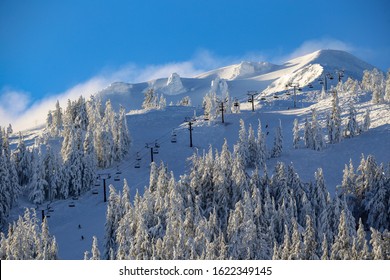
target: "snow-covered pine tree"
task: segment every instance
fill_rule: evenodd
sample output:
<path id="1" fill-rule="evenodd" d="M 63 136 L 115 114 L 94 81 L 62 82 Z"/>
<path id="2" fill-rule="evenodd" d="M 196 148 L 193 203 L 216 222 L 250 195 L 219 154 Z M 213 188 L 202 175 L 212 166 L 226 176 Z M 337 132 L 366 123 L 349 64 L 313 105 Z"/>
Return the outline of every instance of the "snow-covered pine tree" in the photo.
<path id="1" fill-rule="evenodd" d="M 55 238 L 50 235 L 47 225 L 45 221 L 42 223 L 42 227 L 39 227 L 35 210 L 26 208 L 23 216 L 19 216 L 18 220 L 9 226 L 8 235 L 9 236 L 1 235 L 1 259 L 6 260 L 36 260 L 41 259 L 53 260 L 57 259 L 57 247 Z"/>
<path id="2" fill-rule="evenodd" d="M 45 179 L 45 170 L 42 161 L 41 149 L 39 147 L 39 151 L 35 151 L 34 153 L 33 170 L 34 170 L 30 184 L 29 189 L 30 189 L 29 198 L 34 204 L 42 204 L 45 199 L 45 194 L 47 191 L 49 187 L 48 183 Z"/>
<path id="3" fill-rule="evenodd" d="M 56 198 L 57 198 L 57 194 L 60 176 L 59 178 L 59 172 L 60 172 L 57 159 L 56 159 L 52 149 L 50 145 L 46 145 L 46 152 L 44 156 L 43 161 L 45 173 L 45 180 L 46 180 L 48 184 L 48 188 L 47 192 L 45 196 L 48 200 L 52 200 Z"/>
<path id="4" fill-rule="evenodd" d="M 308 215 L 306 217 L 306 226 L 305 230 L 303 234 L 303 239 L 304 255 L 303 259 L 310 260 L 315 260 L 319 259 L 319 258 L 316 252 L 317 250 L 317 243 L 316 234 L 312 218 Z"/>
<path id="5" fill-rule="evenodd" d="M 369 130 L 371 120 L 370 122 L 370 111 L 367 109 L 364 115 L 363 123 L 362 127 L 362 131 L 364 131 L 364 132 Z"/>
<path id="6" fill-rule="evenodd" d="M 105 232 L 104 243 L 104 259 L 110 259 L 111 252 L 112 250 L 115 256 L 118 244 L 116 242 L 116 238 L 117 230 L 119 225 L 120 217 L 121 212 L 119 208 L 121 204 L 120 203 L 121 199 L 115 190 L 114 186 L 110 185 L 109 188 L 109 195 L 106 216 Z"/>
<path id="7" fill-rule="evenodd" d="M 349 112 L 348 121 L 346 126 L 344 130 L 344 137 L 349 138 L 356 136 L 359 132 L 359 127 L 356 118 L 357 113 L 352 102 L 350 102 L 349 107 Z"/>
<path id="8" fill-rule="evenodd" d="M 282 125 L 280 119 L 279 121 L 279 125 L 276 129 L 275 133 L 274 144 L 271 154 L 271 157 L 276 158 L 281 156 L 283 148 L 283 144 Z"/>
<path id="9" fill-rule="evenodd" d="M 338 228 L 338 233 L 332 246 L 331 253 L 331 259 L 334 260 L 348 260 L 352 259 L 352 244 L 353 238 L 350 234 L 350 230 L 351 230 L 348 226 L 346 214 L 347 213 L 345 212 L 349 210 L 342 210 L 340 217 L 340 220 Z"/>
<path id="10" fill-rule="evenodd" d="M 12 197 L 11 196 L 10 189 L 10 185 L 9 172 L 6 163 L 6 158 L 2 149 L 0 149 L 0 225 L 4 225 L 5 224 L 8 217 L 11 206 Z"/>
<path id="11" fill-rule="evenodd" d="M 163 94 L 161 94 L 158 101 L 158 105 L 157 108 L 161 110 L 161 109 L 165 109 L 166 107 L 166 99 Z"/>
<path id="12" fill-rule="evenodd" d="M 328 129 L 329 141 L 331 143 L 339 143 L 341 140 L 342 136 L 341 129 L 342 131 L 341 124 L 342 126 L 341 119 L 341 110 L 339 106 L 339 102 L 338 95 L 337 91 L 334 89 L 332 93 L 332 112 L 327 125 Z"/>
<path id="13" fill-rule="evenodd" d="M 245 167 L 246 166 L 249 161 L 248 144 L 248 139 L 244 121 L 241 119 L 240 118 L 240 123 L 239 138 L 237 144 L 237 151 L 238 155 L 241 159 Z"/>
<path id="14" fill-rule="evenodd" d="M 179 105 L 182 106 L 191 106 L 191 100 L 189 96 L 185 96 L 180 100 Z"/>
<path id="15" fill-rule="evenodd" d="M 61 132 L 63 128 L 63 120 L 62 107 L 61 109 L 58 99 L 55 106 L 56 107 L 54 111 L 52 113 L 52 118 L 51 135 L 52 137 L 56 137 L 61 136 Z"/>
<path id="16" fill-rule="evenodd" d="M 19 133 L 19 140 L 16 148 L 13 152 L 12 155 L 13 160 L 15 163 L 16 170 L 18 177 L 20 186 L 24 186 L 28 183 L 31 176 L 30 152 L 27 150 L 23 137 L 21 133 Z"/>
<path id="17" fill-rule="evenodd" d="M 390 102 L 390 69 L 388 69 L 386 76 L 385 92 L 384 97 L 384 101 L 389 102 Z"/>
<path id="18" fill-rule="evenodd" d="M 387 183 L 386 179 L 384 175 L 384 168 L 382 164 L 376 168 L 375 176 L 373 179 L 373 186 L 371 187 L 372 191 L 367 195 L 363 203 L 366 211 L 368 214 L 367 221 L 367 225 L 376 229 L 382 232 L 386 229 L 390 229 L 388 211 L 390 205 L 388 204 L 389 200 L 389 187 L 385 185 Z"/>
<path id="19" fill-rule="evenodd" d="M 247 163 L 248 167 L 254 167 L 257 163 L 258 148 L 255 137 L 254 131 L 251 124 L 249 124 L 248 133 L 248 161 Z"/>
<path id="20" fill-rule="evenodd" d="M 322 132 L 322 130 L 317 120 L 317 114 L 315 109 L 313 109 L 312 112 L 312 117 L 311 128 L 313 140 L 312 139 L 313 147 L 311 147 L 315 150 L 319 151 L 323 149 L 325 144 L 324 143 Z"/>
<path id="21" fill-rule="evenodd" d="M 265 168 L 267 157 L 267 152 L 265 135 L 262 131 L 261 123 L 260 118 L 258 121 L 257 136 L 256 140 L 257 144 L 257 166 L 263 168 Z"/>
<path id="22" fill-rule="evenodd" d="M 306 117 L 304 128 L 304 139 L 305 147 L 308 148 L 312 148 L 314 146 L 313 139 L 313 132 L 311 127 L 311 123 L 309 122 L 307 118 Z"/>
<path id="23" fill-rule="evenodd" d="M 386 258 L 384 244 L 383 240 L 382 235 L 379 231 L 371 227 L 370 229 L 371 231 L 371 236 L 370 243 L 372 247 L 372 259 L 375 260 L 385 260 Z"/>
<path id="24" fill-rule="evenodd" d="M 299 144 L 300 137 L 299 134 L 299 130 L 298 119 L 296 118 L 294 119 L 293 132 L 293 145 L 294 149 L 297 149 Z"/>
<path id="25" fill-rule="evenodd" d="M 85 137 L 83 145 L 83 155 L 81 164 L 82 166 L 82 192 L 86 191 L 90 189 L 95 179 L 96 173 L 96 171 L 97 161 L 93 144 L 93 134 L 88 125 L 88 129 L 86 134 Z"/>
<path id="26" fill-rule="evenodd" d="M 143 109 L 150 109 L 155 108 L 156 100 L 156 98 L 155 93 L 153 88 L 149 88 L 144 94 L 145 95 L 144 100 L 142 106 Z"/>
<path id="27" fill-rule="evenodd" d="M 203 101 L 204 116 L 210 120 L 211 120 L 215 119 L 218 114 L 218 110 L 216 93 L 212 91 L 209 92 L 209 93 L 204 96 Z"/>

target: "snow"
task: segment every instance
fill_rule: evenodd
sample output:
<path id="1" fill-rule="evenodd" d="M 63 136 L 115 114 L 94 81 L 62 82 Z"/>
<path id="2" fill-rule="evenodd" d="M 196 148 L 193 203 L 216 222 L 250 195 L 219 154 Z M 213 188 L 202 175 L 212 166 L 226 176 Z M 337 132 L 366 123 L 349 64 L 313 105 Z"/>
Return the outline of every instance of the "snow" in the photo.
<path id="1" fill-rule="evenodd" d="M 157 141 L 160 146 L 159 153 L 154 155 L 154 161 L 159 164 L 161 160 L 173 171 L 177 179 L 189 169 L 188 158 L 195 152 L 201 153 L 211 147 L 220 150 L 225 138 L 231 150 L 238 139 L 239 121 L 243 119 L 247 128 L 251 124 L 255 129 L 260 118 L 264 133 L 269 133 L 266 139 L 268 150 L 272 147 L 275 130 L 280 121 L 282 125 L 283 143 L 282 157 L 267 160 L 268 171 L 272 173 L 276 163 L 281 160 L 287 164 L 292 162 L 301 179 L 306 182 L 314 180 L 314 173 L 320 166 L 323 170 L 327 188 L 333 195 L 337 185 L 341 183 L 344 165 L 352 159 L 354 166 L 358 165 L 362 154 L 367 155 L 372 154 L 378 162 L 388 162 L 390 158 L 390 104 L 371 105 L 370 96 L 363 94 L 358 96 L 355 105 L 357 112 L 357 120 L 361 124 L 366 109 L 370 108 L 371 124 L 370 130 L 350 139 L 344 139 L 341 143 L 329 145 L 322 151 L 316 151 L 304 148 L 301 140 L 298 150 L 293 148 L 293 119 L 298 118 L 302 136 L 304 119 L 311 116 L 311 109 L 316 108 L 319 124 L 324 127 L 327 113 L 331 110 L 331 95 L 319 101 L 319 90 L 305 90 L 297 95 L 299 108 L 292 110 L 292 97 L 285 96 L 277 100 L 270 99 L 256 103 L 256 112 L 250 112 L 250 105 L 245 100 L 247 90 L 264 90 L 264 95 L 270 96 L 275 92 L 283 91 L 287 82 L 295 82 L 303 85 L 314 82 L 324 71 L 329 71 L 339 66 L 355 77 L 362 76 L 362 70 L 371 66 L 344 52 L 327 50 L 317 52 L 289 61 L 280 67 L 267 63 L 253 63 L 245 62 L 206 73 L 193 78 L 182 78 L 174 72 L 168 79 L 160 79 L 138 84 L 114 83 L 96 94 L 104 100 L 110 99 L 115 109 L 121 104 L 128 110 L 127 121 L 132 139 L 132 144 L 129 156 L 117 166 L 99 171 L 99 173 L 109 173 L 113 176 L 107 180 L 107 190 L 110 183 L 118 190 L 122 189 L 124 178 L 128 183 L 133 197 L 137 191 L 141 194 L 149 182 L 150 151 L 145 145 Z M 103 248 L 105 218 L 107 205 L 103 201 L 103 188 L 100 184 L 97 195 L 90 192 L 83 195 L 77 200 L 68 199 L 50 203 L 54 211 L 49 219 L 49 231 L 56 236 L 59 248 L 59 258 L 64 259 L 82 259 L 84 252 L 91 249 L 93 235 L 97 236 L 101 253 Z M 244 96 L 240 114 L 225 114 L 225 124 L 221 124 L 220 118 L 213 121 L 205 121 L 202 116 L 203 111 L 200 106 L 203 97 L 210 89 L 211 81 L 220 85 L 221 78 L 226 80 L 230 96 Z M 140 110 L 144 95 L 142 91 L 153 86 L 157 92 L 167 94 L 167 103 L 176 102 L 186 95 L 190 96 L 194 107 L 168 106 L 163 110 Z M 343 122 L 345 126 L 349 102 L 353 97 L 347 94 L 339 95 Z M 189 148 L 189 130 L 184 118 L 197 116 L 193 126 L 193 148 Z M 21 200 L 18 207 L 13 209 L 10 219 L 14 219 L 22 212 L 24 207 L 32 207 L 30 203 Z M 27 145 L 31 145 L 39 130 L 29 132 Z M 134 168 L 136 153 L 141 155 L 141 168 Z M 172 130 L 177 133 L 177 143 L 170 143 Z M 120 181 L 114 181 L 116 170 L 121 170 Z M 74 202 L 75 207 L 69 207 L 69 202 Z M 17 138 L 10 139 L 15 143 Z"/>

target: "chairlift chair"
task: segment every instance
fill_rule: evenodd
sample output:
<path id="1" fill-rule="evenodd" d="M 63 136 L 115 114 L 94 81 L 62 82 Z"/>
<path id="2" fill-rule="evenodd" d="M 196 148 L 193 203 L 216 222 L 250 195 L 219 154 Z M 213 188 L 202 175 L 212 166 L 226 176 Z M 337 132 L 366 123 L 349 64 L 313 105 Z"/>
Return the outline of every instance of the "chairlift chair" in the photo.
<path id="1" fill-rule="evenodd" d="M 155 148 L 159 148 L 160 146 L 157 142 L 156 140 L 155 142 Z"/>
<path id="2" fill-rule="evenodd" d="M 120 181 L 120 179 L 119 175 L 117 175 L 114 177 L 114 181 Z"/>
<path id="3" fill-rule="evenodd" d="M 276 95 L 272 96 L 276 99 L 280 98 Z"/>
<path id="4" fill-rule="evenodd" d="M 134 166 L 134 168 L 140 168 L 140 163 L 141 162 L 137 161 Z"/>
<path id="5" fill-rule="evenodd" d="M 97 189 L 93 189 L 92 192 L 93 195 L 97 195 L 99 193 Z"/>
<path id="6" fill-rule="evenodd" d="M 177 141 L 177 139 L 176 134 L 172 134 L 171 139 L 171 143 L 176 143 Z"/>
<path id="7" fill-rule="evenodd" d="M 313 85 L 311 83 L 307 86 L 310 88 L 313 88 Z"/>
<path id="8" fill-rule="evenodd" d="M 253 102 L 252 98 L 248 98 L 248 102 Z"/>
<path id="9" fill-rule="evenodd" d="M 153 154 L 158 154 L 159 153 L 159 149 L 156 147 L 154 148 L 153 149 Z"/>
<path id="10" fill-rule="evenodd" d="M 76 206 L 74 202 L 72 201 L 68 204 L 69 205 L 67 206 L 72 208 Z"/>
<path id="11" fill-rule="evenodd" d="M 141 157 L 138 151 L 136 155 L 136 160 L 139 161 L 141 160 Z"/>
<path id="12" fill-rule="evenodd" d="M 259 99 L 263 101 L 267 99 L 265 97 L 261 97 L 261 98 Z"/>

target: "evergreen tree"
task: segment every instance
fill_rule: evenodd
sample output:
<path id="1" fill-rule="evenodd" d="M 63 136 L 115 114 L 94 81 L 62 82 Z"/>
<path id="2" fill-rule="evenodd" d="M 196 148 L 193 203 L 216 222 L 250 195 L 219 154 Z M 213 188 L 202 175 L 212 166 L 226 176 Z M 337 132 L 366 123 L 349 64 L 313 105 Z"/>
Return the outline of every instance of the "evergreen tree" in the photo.
<path id="1" fill-rule="evenodd" d="M 357 113 L 352 103 L 352 101 L 349 106 L 349 112 L 348 121 L 344 131 L 344 136 L 348 138 L 350 138 L 356 136 L 359 132 L 359 127 L 356 118 Z"/>
<path id="2" fill-rule="evenodd" d="M 266 163 L 267 155 L 266 141 L 264 133 L 263 134 L 261 126 L 261 122 L 262 121 L 258 120 L 257 139 L 256 138 L 257 146 L 257 163 L 258 167 L 265 168 Z"/>
<path id="3" fill-rule="evenodd" d="M 308 214 L 306 217 L 306 227 L 305 231 L 303 235 L 304 255 L 304 259 L 309 260 L 314 260 L 319 259 L 318 255 L 316 254 L 317 246 L 315 230 L 313 222 L 310 216 Z"/>
<path id="4" fill-rule="evenodd" d="M 370 126 L 370 111 L 367 109 L 364 115 L 363 123 L 362 128 L 363 131 L 368 131 Z"/>
<path id="5" fill-rule="evenodd" d="M 105 242 L 104 249 L 105 247 L 104 255 L 104 259 L 110 259 L 110 255 L 112 250 L 116 255 L 117 249 L 116 236 L 120 219 L 121 218 L 120 213 L 120 198 L 115 189 L 111 184 L 109 187 L 109 195 L 106 215 L 105 234 Z"/>
<path id="6" fill-rule="evenodd" d="M 254 133 L 254 131 L 251 124 L 249 124 L 248 133 L 248 161 L 247 163 L 249 167 L 253 167 L 256 165 L 257 161 L 258 149 Z"/>
<path id="7" fill-rule="evenodd" d="M 339 106 L 338 92 L 335 89 L 332 94 L 332 111 L 330 119 L 330 123 L 328 125 L 328 133 L 330 137 L 329 138 L 330 143 L 339 143 L 341 140 L 341 135 L 342 137 L 341 130 L 341 110 Z"/>
<path id="8" fill-rule="evenodd" d="M 335 240 L 332 246 L 331 259 L 336 260 L 350 260 L 352 257 L 352 244 L 353 238 L 350 234 L 350 229 L 348 226 L 347 219 L 347 215 L 346 211 L 349 211 L 347 210 L 342 210 L 340 217 L 340 220 L 338 228 L 338 234 L 335 238 Z"/>
<path id="9" fill-rule="evenodd" d="M 293 134 L 293 145 L 294 149 L 297 149 L 298 147 L 299 142 L 300 138 L 299 133 L 298 118 L 294 119 Z"/>
<path id="10" fill-rule="evenodd" d="M 390 69 L 388 69 L 386 76 L 386 81 L 385 90 L 384 99 L 386 102 L 390 102 Z"/>
<path id="11" fill-rule="evenodd" d="M 45 194 L 47 191 L 49 187 L 48 183 L 45 179 L 45 171 L 44 166 L 42 163 L 41 153 L 40 148 L 38 154 L 36 151 L 35 154 L 33 164 L 33 169 L 34 171 L 33 176 L 31 180 L 29 188 L 30 188 L 29 199 L 35 204 L 42 204 L 45 199 Z"/>
<path id="12" fill-rule="evenodd" d="M 308 120 L 307 117 L 305 121 L 304 132 L 304 139 L 305 147 L 308 148 L 312 148 L 314 146 L 313 139 L 313 133 L 312 129 L 311 124 Z"/>
<path id="13" fill-rule="evenodd" d="M 274 141 L 274 145 L 272 150 L 271 157 L 276 158 L 276 157 L 280 157 L 283 149 L 283 143 L 282 128 L 281 121 L 279 121 L 279 125 L 276 129 Z"/>

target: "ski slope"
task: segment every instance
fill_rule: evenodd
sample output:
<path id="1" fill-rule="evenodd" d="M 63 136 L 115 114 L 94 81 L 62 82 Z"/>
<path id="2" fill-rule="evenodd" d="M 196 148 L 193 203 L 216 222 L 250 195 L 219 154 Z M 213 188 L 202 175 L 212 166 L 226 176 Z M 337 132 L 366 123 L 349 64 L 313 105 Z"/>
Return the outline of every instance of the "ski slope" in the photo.
<path id="1" fill-rule="evenodd" d="M 132 139 L 132 145 L 128 157 L 116 166 L 97 172 L 112 175 L 107 181 L 107 197 L 109 185 L 113 185 L 118 191 L 122 188 L 124 179 L 128 182 L 133 197 L 138 192 L 142 194 L 144 189 L 149 183 L 149 176 L 151 156 L 150 151 L 146 144 L 154 145 L 156 141 L 160 145 L 158 154 L 153 154 L 154 160 L 157 164 L 164 163 L 177 179 L 189 170 L 189 158 L 193 153 L 207 151 L 210 147 L 220 150 L 225 138 L 231 151 L 238 138 L 239 122 L 243 118 L 247 129 L 250 123 L 255 130 L 261 119 L 263 132 L 268 133 L 266 140 L 268 149 L 272 148 L 275 129 L 281 120 L 283 132 L 283 150 L 281 158 L 267 160 L 268 173 L 271 174 L 277 161 L 292 162 L 301 179 L 306 183 L 314 179 L 314 173 L 319 167 L 323 169 L 326 185 L 331 194 L 335 194 L 336 186 L 341 183 L 344 165 L 352 159 L 355 169 L 359 164 L 361 155 L 373 154 L 378 162 L 390 162 L 390 104 L 372 105 L 369 96 L 365 94 L 360 95 L 355 106 L 358 113 L 358 122 L 362 122 L 364 112 L 369 108 L 371 112 L 371 129 L 352 139 L 344 139 L 341 143 L 329 145 L 322 151 L 316 151 L 304 148 L 301 141 L 299 149 L 294 149 L 292 143 L 292 131 L 294 118 L 298 118 L 301 128 L 306 117 L 310 117 L 313 107 L 317 110 L 319 123 L 324 127 L 326 115 L 331 109 L 331 96 L 320 99 L 318 90 L 304 91 L 297 95 L 298 108 L 292 109 L 292 96 L 284 96 L 278 99 L 257 100 L 255 113 L 250 110 L 250 103 L 246 102 L 246 91 L 253 89 L 267 89 L 265 94 L 271 95 L 276 92 L 291 78 L 309 82 L 316 79 L 326 69 L 340 63 L 346 68 L 350 65 L 349 72 L 361 75 L 360 67 L 369 67 L 353 59 L 343 52 L 334 54 L 330 51 L 321 51 L 290 61 L 282 66 L 266 65 L 262 68 L 258 65 L 241 64 L 207 73 L 194 78 L 182 78 L 175 76 L 170 79 L 162 79 L 137 84 L 115 83 L 98 93 L 104 99 L 110 99 L 114 106 L 125 105 L 128 111 L 127 121 Z M 77 200 L 70 199 L 52 202 L 50 205 L 54 211 L 50 214 L 49 223 L 50 231 L 57 239 L 60 259 L 82 259 L 85 251 L 91 250 L 92 236 L 97 236 L 101 252 L 103 252 L 104 229 L 106 210 L 106 205 L 103 201 L 103 187 L 101 183 L 93 189 L 99 194 L 86 193 Z M 213 121 L 204 121 L 203 112 L 200 106 L 203 96 L 208 91 L 211 82 L 219 73 L 231 78 L 228 82 L 230 92 L 242 97 L 242 113 L 225 115 L 225 123 L 222 125 L 220 118 Z M 158 90 L 167 89 L 172 85 L 172 89 L 167 96 L 167 104 L 176 102 L 186 95 L 190 96 L 194 106 L 190 107 L 178 106 L 168 106 L 163 110 L 140 110 L 145 89 L 155 86 Z M 21 199 L 18 207 L 12 210 L 10 220 L 14 220 L 27 207 L 35 207 L 30 203 Z M 343 121 L 345 125 L 350 95 L 339 95 Z M 186 118 L 195 118 L 193 126 L 193 148 L 189 147 L 189 133 Z M 26 143 L 32 144 L 39 130 L 29 132 Z M 174 130 L 177 135 L 177 143 L 171 143 L 171 134 Z M 140 168 L 135 168 L 137 153 L 141 156 Z M 38 211 L 39 218 L 42 209 L 46 210 L 48 205 L 44 204 Z M 69 203 L 74 203 L 75 207 L 69 207 Z M 244 67 L 241 73 L 237 68 Z M 182 85 L 177 81 L 178 77 Z"/>

